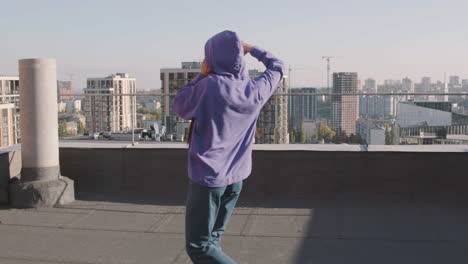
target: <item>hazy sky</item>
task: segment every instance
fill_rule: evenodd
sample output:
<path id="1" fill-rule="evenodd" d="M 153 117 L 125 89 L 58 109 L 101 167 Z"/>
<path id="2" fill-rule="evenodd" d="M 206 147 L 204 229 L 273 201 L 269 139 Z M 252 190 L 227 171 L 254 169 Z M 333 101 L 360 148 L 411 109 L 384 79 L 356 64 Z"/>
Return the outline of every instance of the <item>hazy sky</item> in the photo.
<path id="1" fill-rule="evenodd" d="M 386 79 L 399 79 L 408 76 L 418 82 L 423 75 L 442 80 L 445 73 L 468 79 L 468 0 L 364 0 L 244 1 L 215 1 L 99 0 L 0 0 L 1 11 L 0 18 L 0 74 L 17 74 L 17 59 L 33 57 L 52 57 L 58 60 L 59 79 L 69 79 L 72 74 L 78 88 L 84 88 L 86 77 L 101 77 L 116 72 L 127 72 L 137 78 L 138 89 L 160 87 L 159 72 L 160 67 L 178 67 L 181 61 L 202 60 L 204 42 L 214 34 L 226 29 L 234 30 L 245 40 L 271 51 L 293 68 L 291 75 L 293 86 L 324 86 L 326 82 L 326 64 L 321 59 L 321 55 L 338 55 L 344 57 L 334 60 L 332 66 L 334 71 L 356 71 L 362 80 L 369 77 L 375 78 L 380 82 Z M 262 69 L 256 60 L 248 58 L 249 67 Z"/>

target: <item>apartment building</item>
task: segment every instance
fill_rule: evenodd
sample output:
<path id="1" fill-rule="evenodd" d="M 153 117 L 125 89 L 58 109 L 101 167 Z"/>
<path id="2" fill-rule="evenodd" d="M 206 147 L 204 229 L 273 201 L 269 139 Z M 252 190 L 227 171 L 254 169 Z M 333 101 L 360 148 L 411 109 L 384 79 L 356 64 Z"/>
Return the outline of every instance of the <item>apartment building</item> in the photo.
<path id="1" fill-rule="evenodd" d="M 2 109 L 11 109 L 11 104 L 13 105 L 13 109 L 7 111 L 11 111 L 11 123 L 8 128 L 10 132 L 8 137 L 12 138 L 11 144 L 16 144 L 20 143 L 20 139 L 21 135 L 20 130 L 20 116 L 19 93 L 19 76 L 0 76 L 0 104 L 5 104 Z"/>
<path id="2" fill-rule="evenodd" d="M 336 134 L 346 133 L 347 135 L 356 134 L 356 122 L 359 116 L 359 98 L 355 95 L 332 95 L 332 111 L 331 122 L 332 128 L 338 133 Z M 357 93 L 358 83 L 358 74 L 353 72 L 341 72 L 337 73 L 333 73 L 333 93 L 336 94 Z"/>
<path id="3" fill-rule="evenodd" d="M 182 119 L 175 115 L 172 110 L 173 100 L 175 95 L 179 90 L 191 80 L 200 72 L 201 66 L 201 62 L 193 62 L 182 62 L 180 68 L 163 68 L 160 70 L 161 90 L 163 94 L 161 104 L 162 111 L 163 121 L 166 127 L 166 133 L 177 133 L 177 123 L 181 123 L 190 122 Z M 174 95 L 168 95 L 173 93 Z"/>
<path id="4" fill-rule="evenodd" d="M 284 76 L 272 97 L 266 102 L 261 111 L 258 119 L 256 128 L 257 128 L 255 139 L 255 143 L 260 144 L 289 144 L 288 119 L 288 104 L 289 98 L 285 95 L 277 95 L 279 94 L 288 93 L 289 89 L 288 84 L 288 76 Z M 257 70 L 249 70 L 249 76 L 253 78 L 257 77 L 263 73 Z"/>
<path id="5" fill-rule="evenodd" d="M 83 101 L 83 109 L 86 119 L 86 129 L 91 133 L 104 131 L 113 132 L 124 132 L 136 127 L 137 123 L 136 112 L 136 97 L 127 95 L 136 93 L 136 78 L 130 78 L 128 73 L 116 73 L 103 78 L 87 78 L 87 88 L 84 89 L 84 93 L 90 95 L 85 97 Z"/>

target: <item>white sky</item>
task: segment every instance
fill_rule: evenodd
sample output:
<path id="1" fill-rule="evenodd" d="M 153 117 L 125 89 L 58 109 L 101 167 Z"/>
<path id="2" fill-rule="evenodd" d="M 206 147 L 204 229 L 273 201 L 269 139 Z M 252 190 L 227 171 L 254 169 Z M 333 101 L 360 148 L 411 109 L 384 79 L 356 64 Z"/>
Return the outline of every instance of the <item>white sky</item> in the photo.
<path id="1" fill-rule="evenodd" d="M 400 79 L 407 76 L 418 82 L 424 76 L 430 76 L 435 80 L 442 80 L 445 72 L 449 75 L 459 75 L 468 80 L 468 21 L 467 16 L 468 0 L 392 0 L 365 0 L 243 1 L 219 1 L 89 0 L 16 0 L 1 2 L 0 29 L 0 74 L 17 74 L 17 59 L 33 57 L 52 57 L 58 60 L 59 79 L 69 79 L 72 74 L 78 88 L 84 88 L 86 77 L 98 77 L 117 72 L 127 72 L 136 77 L 138 89 L 160 87 L 159 72 L 160 67 L 178 67 L 181 61 L 202 60 L 204 42 L 214 34 L 226 29 L 234 30 L 245 40 L 271 51 L 293 68 L 292 77 L 293 86 L 324 86 L 326 82 L 326 64 L 320 57 L 324 55 L 338 55 L 343 57 L 333 61 L 333 71 L 357 71 L 361 80 L 372 77 L 380 83 L 385 79 Z M 261 69 L 261 64 L 249 58 L 249 67 Z"/>

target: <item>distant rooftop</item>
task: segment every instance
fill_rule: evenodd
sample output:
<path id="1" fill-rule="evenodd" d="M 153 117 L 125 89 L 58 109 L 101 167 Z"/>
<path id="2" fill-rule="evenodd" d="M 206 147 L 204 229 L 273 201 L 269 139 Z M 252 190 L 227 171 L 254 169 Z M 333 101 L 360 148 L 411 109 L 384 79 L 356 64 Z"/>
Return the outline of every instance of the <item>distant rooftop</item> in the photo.
<path id="1" fill-rule="evenodd" d="M 122 78 L 133 79 L 135 78 L 131 78 L 129 74 L 127 73 L 116 73 L 114 74 L 109 75 L 106 77 L 100 77 L 86 78 L 89 80 L 93 80 L 110 79 L 118 79 Z"/>
<path id="2" fill-rule="evenodd" d="M 182 71 L 193 70 L 198 72 L 201 68 L 201 62 L 197 61 L 192 61 L 190 62 L 181 62 L 181 67 L 179 68 L 170 68 L 172 67 L 166 68 L 161 68 L 161 71 Z"/>

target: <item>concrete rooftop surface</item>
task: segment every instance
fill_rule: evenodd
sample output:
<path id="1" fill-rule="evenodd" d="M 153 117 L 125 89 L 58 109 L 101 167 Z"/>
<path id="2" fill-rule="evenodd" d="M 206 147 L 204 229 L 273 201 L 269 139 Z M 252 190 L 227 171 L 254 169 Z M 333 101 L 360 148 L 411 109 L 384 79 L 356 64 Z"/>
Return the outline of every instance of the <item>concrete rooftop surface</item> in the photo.
<path id="1" fill-rule="evenodd" d="M 370 198 L 332 194 L 314 199 L 296 200 L 240 201 L 230 222 L 223 241 L 223 249 L 239 263 L 314 263 L 327 264 L 350 263 L 468 263 L 468 207 L 465 200 L 429 199 L 410 199 L 396 195 L 375 195 Z M 77 199 L 74 203 L 58 208 L 26 209 L 13 209 L 3 206 L 0 210 L 0 263 L 30 264 L 80 263 L 191 263 L 184 250 L 184 208 L 182 200 L 164 200 L 147 194 L 125 193 L 114 194 L 96 193 L 77 193 Z"/>

